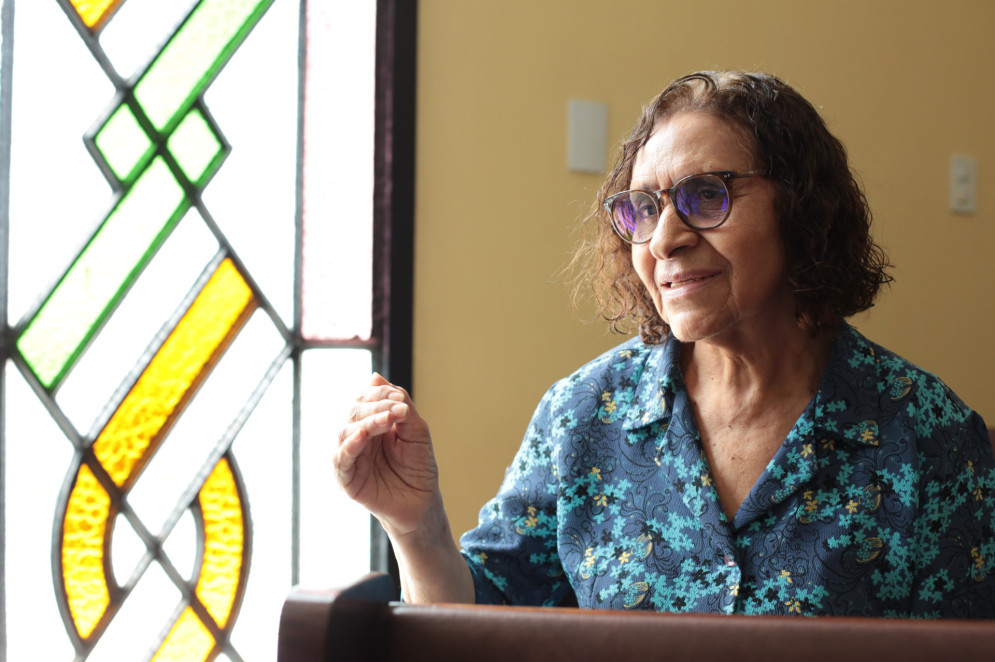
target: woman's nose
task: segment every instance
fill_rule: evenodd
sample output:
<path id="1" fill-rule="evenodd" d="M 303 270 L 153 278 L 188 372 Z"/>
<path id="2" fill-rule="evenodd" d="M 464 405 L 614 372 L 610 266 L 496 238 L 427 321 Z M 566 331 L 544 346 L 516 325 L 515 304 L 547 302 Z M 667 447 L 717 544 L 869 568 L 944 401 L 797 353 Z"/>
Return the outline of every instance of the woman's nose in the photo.
<path id="1" fill-rule="evenodd" d="M 664 204 L 656 227 L 649 243 L 650 252 L 658 259 L 671 259 L 674 254 L 682 249 L 696 244 L 700 237 L 699 233 L 685 224 L 676 212 L 671 204 Z"/>

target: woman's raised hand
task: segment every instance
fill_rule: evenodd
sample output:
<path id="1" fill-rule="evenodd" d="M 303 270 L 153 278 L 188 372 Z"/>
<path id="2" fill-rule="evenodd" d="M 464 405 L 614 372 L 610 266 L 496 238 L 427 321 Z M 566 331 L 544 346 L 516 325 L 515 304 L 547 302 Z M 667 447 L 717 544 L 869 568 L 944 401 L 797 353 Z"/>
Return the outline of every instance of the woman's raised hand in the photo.
<path id="1" fill-rule="evenodd" d="M 398 564 L 404 600 L 414 603 L 449 602 L 473 602 L 475 597 L 472 576 L 453 539 L 439 489 L 438 472 L 428 426 L 415 409 L 407 392 L 374 373 L 368 388 L 359 397 L 338 437 L 338 446 L 334 455 L 334 467 L 338 481 L 348 495 L 375 515 L 390 537 Z"/>
<path id="2" fill-rule="evenodd" d="M 334 466 L 338 482 L 349 496 L 369 510 L 392 536 L 403 536 L 413 532 L 440 514 L 429 512 L 441 506 L 437 468 L 427 423 L 418 414 L 407 392 L 389 382 L 378 374 L 374 374 L 368 387 L 358 398 L 338 436 L 338 447 L 334 455 Z"/>

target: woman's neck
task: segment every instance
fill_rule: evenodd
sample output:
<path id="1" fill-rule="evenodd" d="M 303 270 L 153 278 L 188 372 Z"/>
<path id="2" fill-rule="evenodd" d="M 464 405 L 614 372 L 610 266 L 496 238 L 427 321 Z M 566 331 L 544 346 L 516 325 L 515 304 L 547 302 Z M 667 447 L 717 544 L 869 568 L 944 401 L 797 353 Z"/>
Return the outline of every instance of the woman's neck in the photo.
<path id="1" fill-rule="evenodd" d="M 722 506 L 728 518 L 733 519 L 743 501 L 817 391 L 831 353 L 832 337 L 811 337 L 798 329 L 799 333 L 772 334 L 763 342 L 749 345 L 749 351 L 742 351 L 733 345 L 704 340 L 682 346 L 682 369 L 702 444 Z"/>
<path id="2" fill-rule="evenodd" d="M 682 348 L 681 365 L 689 391 L 693 396 L 698 392 L 733 395 L 743 398 L 763 400 L 783 394 L 804 391 L 811 396 L 817 389 L 829 360 L 833 338 L 828 336 L 815 336 L 796 326 L 790 329 L 773 330 L 747 342 L 737 339 L 713 338 L 686 344 Z"/>

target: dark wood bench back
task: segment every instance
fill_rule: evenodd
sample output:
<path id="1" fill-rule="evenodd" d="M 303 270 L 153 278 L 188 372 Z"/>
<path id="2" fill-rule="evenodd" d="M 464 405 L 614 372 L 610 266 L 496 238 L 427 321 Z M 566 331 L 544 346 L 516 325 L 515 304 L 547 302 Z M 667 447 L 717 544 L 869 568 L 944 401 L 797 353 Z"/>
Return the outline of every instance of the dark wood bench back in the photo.
<path id="1" fill-rule="evenodd" d="M 279 662 L 379 661 L 562 662 L 632 662 L 640 660 L 767 662 L 782 660 L 847 662 L 995 660 L 995 622 L 967 621 L 920 621 L 889 619 L 734 616 L 613 612 L 571 609 L 452 605 L 415 606 L 399 604 L 391 578 L 374 574 L 346 590 L 321 592 L 297 590 L 286 600 L 280 625 Z"/>

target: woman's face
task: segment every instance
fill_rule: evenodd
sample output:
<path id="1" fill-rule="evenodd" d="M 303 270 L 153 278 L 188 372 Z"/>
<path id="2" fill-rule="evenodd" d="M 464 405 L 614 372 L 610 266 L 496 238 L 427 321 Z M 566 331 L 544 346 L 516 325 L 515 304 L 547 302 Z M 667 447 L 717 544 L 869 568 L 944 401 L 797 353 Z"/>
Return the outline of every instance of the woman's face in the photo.
<path id="1" fill-rule="evenodd" d="M 764 177 L 749 177 L 729 181 L 732 198 L 731 213 L 724 224 L 711 230 L 693 230 L 679 219 L 666 195 L 660 221 L 650 241 L 632 246 L 632 263 L 661 316 L 678 339 L 687 342 L 712 339 L 732 342 L 771 332 L 779 324 L 795 324 L 793 298 L 785 276 L 785 262 L 775 214 L 773 185 Z M 687 175 L 723 170 L 744 171 L 760 167 L 739 128 L 706 113 L 678 113 L 657 123 L 647 143 L 635 157 L 630 189 L 656 190 L 668 188 Z"/>

